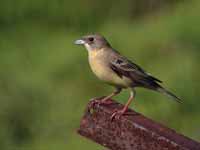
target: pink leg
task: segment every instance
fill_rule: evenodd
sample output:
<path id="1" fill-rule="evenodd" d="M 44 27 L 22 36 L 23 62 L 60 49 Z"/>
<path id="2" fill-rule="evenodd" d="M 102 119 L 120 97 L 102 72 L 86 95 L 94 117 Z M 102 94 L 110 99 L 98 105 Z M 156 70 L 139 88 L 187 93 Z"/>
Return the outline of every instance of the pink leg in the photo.
<path id="1" fill-rule="evenodd" d="M 121 116 L 127 113 L 128 114 L 127 112 L 126 112 L 133 99 L 134 99 L 135 93 L 134 89 L 132 89 L 131 93 L 130 91 L 130 96 L 127 102 L 122 110 L 120 110 L 116 111 L 112 114 L 111 119 L 112 120 L 115 118 L 119 119 Z"/>
<path id="2" fill-rule="evenodd" d="M 102 103 L 106 102 L 106 101 L 114 96 L 115 96 L 120 93 L 122 89 L 120 88 L 116 88 L 116 90 L 109 95 L 104 98 L 100 101 L 104 102 Z"/>
<path id="3" fill-rule="evenodd" d="M 112 93 L 109 95 L 105 97 L 101 100 L 93 100 L 90 104 L 89 108 L 93 108 L 95 105 L 99 105 L 98 106 L 102 104 L 106 104 L 104 105 L 109 104 L 111 104 L 111 101 L 107 101 L 114 96 L 115 96 L 120 93 L 122 89 L 120 88 L 116 88 L 116 90 Z"/>

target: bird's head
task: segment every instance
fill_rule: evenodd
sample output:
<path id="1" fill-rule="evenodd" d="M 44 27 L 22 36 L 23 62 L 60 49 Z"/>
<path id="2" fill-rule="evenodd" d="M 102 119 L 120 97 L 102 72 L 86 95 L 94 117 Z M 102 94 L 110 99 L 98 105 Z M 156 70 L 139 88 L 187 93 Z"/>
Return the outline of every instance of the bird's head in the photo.
<path id="1" fill-rule="evenodd" d="M 110 47 L 110 45 L 106 39 L 102 36 L 98 34 L 93 34 L 95 35 L 88 35 L 84 36 L 80 39 L 75 41 L 75 44 L 80 45 L 84 45 L 87 50 L 90 51 L 95 50 L 99 50 L 106 47 Z"/>

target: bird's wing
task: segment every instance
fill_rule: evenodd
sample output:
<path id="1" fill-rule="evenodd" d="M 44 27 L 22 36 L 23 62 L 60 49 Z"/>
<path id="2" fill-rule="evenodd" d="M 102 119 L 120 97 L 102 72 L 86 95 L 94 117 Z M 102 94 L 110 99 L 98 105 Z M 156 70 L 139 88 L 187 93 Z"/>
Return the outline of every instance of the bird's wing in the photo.
<path id="1" fill-rule="evenodd" d="M 110 62 L 110 66 L 113 71 L 120 77 L 122 78 L 124 76 L 130 78 L 133 82 L 133 87 L 136 86 L 140 86 L 152 89 L 164 94 L 170 97 L 174 100 L 175 100 L 180 103 L 183 101 L 178 97 L 172 93 L 161 86 L 158 82 L 162 83 L 160 82 L 163 82 L 152 76 L 141 68 L 141 67 L 134 63 L 123 57 L 117 56 L 119 57 L 116 57 L 112 60 Z"/>
<path id="2" fill-rule="evenodd" d="M 110 66 L 113 71 L 120 77 L 124 76 L 129 78 L 133 80 L 133 82 L 137 83 L 137 81 L 139 85 L 147 84 L 148 85 L 157 85 L 156 81 L 157 82 L 161 82 L 159 83 L 163 82 L 152 76 L 141 68 L 141 67 L 127 59 L 123 57 L 116 57 L 116 58 L 110 61 Z"/>

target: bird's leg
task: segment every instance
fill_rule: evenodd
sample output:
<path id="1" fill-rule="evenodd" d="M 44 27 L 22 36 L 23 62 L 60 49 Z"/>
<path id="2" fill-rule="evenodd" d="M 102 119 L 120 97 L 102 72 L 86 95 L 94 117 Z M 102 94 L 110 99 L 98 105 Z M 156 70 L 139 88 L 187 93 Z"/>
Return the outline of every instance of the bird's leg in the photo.
<path id="1" fill-rule="evenodd" d="M 122 110 L 118 110 L 113 113 L 111 117 L 111 121 L 112 120 L 116 117 L 118 120 L 122 115 L 126 114 L 130 114 L 126 112 L 129 106 L 134 98 L 136 93 L 134 89 L 132 89 L 130 93 L 130 96 L 127 102 L 123 108 Z"/>
<path id="2" fill-rule="evenodd" d="M 109 95 L 105 97 L 101 100 L 94 100 L 91 102 L 90 103 L 89 108 L 93 108 L 95 106 L 93 105 L 98 105 L 99 106 L 101 104 L 111 104 L 110 100 L 109 102 L 108 100 L 114 96 L 115 96 L 120 93 L 122 89 L 117 87 L 116 90 Z"/>
<path id="3" fill-rule="evenodd" d="M 115 96 L 120 93 L 122 89 L 120 88 L 116 88 L 116 90 L 109 95 L 102 99 L 101 102 L 104 103 L 109 99 L 113 97 L 114 96 Z"/>

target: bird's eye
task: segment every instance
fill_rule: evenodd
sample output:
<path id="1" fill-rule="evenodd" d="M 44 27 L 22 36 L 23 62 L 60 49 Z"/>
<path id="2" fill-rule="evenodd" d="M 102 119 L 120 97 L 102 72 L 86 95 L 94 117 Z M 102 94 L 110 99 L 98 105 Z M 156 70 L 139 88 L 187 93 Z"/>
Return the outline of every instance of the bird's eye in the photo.
<path id="1" fill-rule="evenodd" d="M 88 40 L 92 42 L 93 40 L 94 42 L 94 38 L 92 37 L 88 38 Z"/>
<path id="2" fill-rule="evenodd" d="M 119 59 L 115 62 L 118 64 L 121 64 L 123 61 Z"/>

